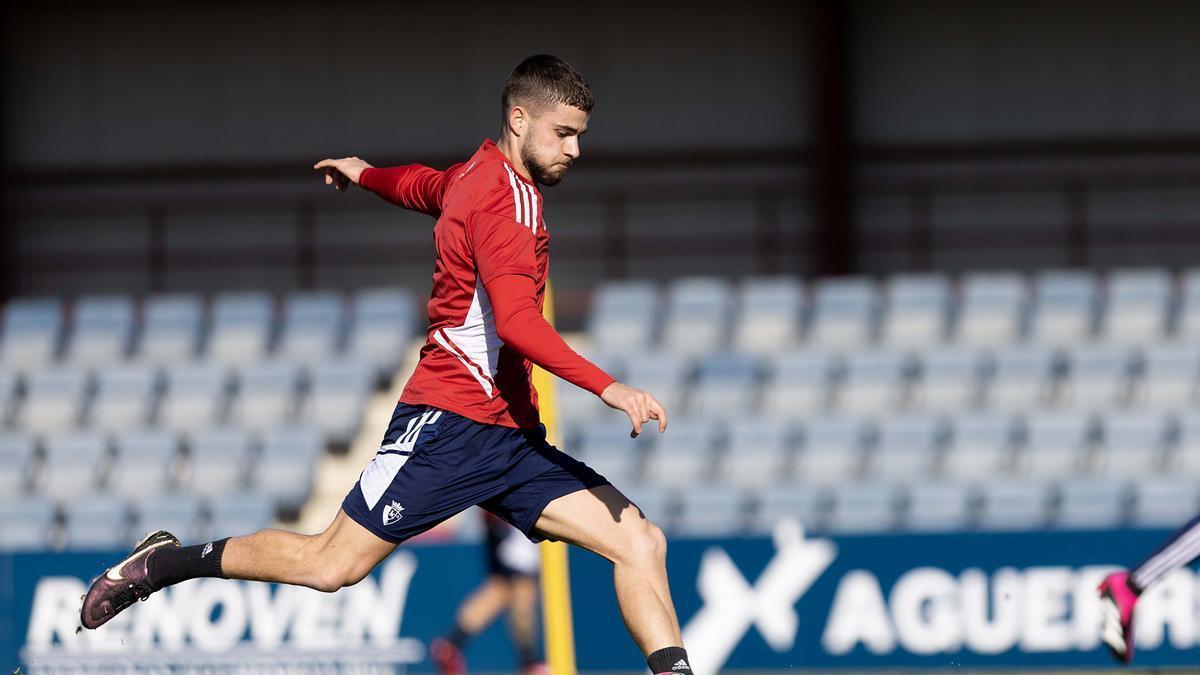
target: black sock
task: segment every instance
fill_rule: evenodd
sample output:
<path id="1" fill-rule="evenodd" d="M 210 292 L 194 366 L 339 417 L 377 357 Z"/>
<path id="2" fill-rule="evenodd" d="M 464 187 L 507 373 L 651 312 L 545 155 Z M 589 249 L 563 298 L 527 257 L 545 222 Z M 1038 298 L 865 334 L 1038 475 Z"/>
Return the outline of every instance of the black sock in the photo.
<path id="1" fill-rule="evenodd" d="M 688 675 L 692 673 L 685 648 L 679 647 L 667 647 L 652 653 L 647 659 L 647 663 L 651 672 L 656 674 L 663 673 L 680 673 Z"/>
<path id="2" fill-rule="evenodd" d="M 456 624 L 451 632 L 447 635 L 445 639 L 454 646 L 459 649 L 463 649 L 470 640 L 472 636 L 462 629 L 460 625 Z"/>
<path id="3" fill-rule="evenodd" d="M 148 560 L 148 579 L 154 591 L 189 579 L 201 577 L 212 577 L 225 578 L 220 565 L 227 538 L 200 545 L 184 547 L 163 547 L 154 552 Z"/>

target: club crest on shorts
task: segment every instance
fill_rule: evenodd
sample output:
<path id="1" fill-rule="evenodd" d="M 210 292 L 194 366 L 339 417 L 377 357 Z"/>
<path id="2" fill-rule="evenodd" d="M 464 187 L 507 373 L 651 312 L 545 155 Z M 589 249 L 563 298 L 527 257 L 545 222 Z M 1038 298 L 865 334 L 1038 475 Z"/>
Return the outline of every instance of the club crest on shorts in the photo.
<path id="1" fill-rule="evenodd" d="M 388 526 L 398 521 L 403 517 L 401 513 L 405 508 L 396 501 L 392 501 L 390 505 L 386 506 L 383 510 L 382 518 L 384 526 Z"/>

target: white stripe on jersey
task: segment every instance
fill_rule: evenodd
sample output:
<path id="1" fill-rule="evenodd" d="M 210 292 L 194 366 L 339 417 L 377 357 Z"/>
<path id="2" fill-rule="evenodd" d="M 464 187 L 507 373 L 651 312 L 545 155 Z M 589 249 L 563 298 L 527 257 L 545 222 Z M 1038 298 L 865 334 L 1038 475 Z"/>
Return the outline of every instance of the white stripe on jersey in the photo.
<path id="1" fill-rule="evenodd" d="M 523 192 L 518 189 L 518 182 L 512 169 L 506 163 L 503 168 L 509 173 L 510 185 L 513 191 L 515 214 L 515 219 L 519 222 L 524 223 L 523 217 L 522 200 L 521 195 Z"/>
<path id="2" fill-rule="evenodd" d="M 528 194 L 531 206 L 530 215 L 531 215 L 529 225 L 532 232 L 536 235 L 537 231 L 538 215 L 538 211 L 537 194 L 533 187 L 523 184 L 522 187 Z"/>
<path id="3" fill-rule="evenodd" d="M 525 217 L 521 222 L 528 227 L 532 227 L 529 217 L 531 213 L 530 200 L 527 187 L 524 182 L 520 182 L 519 186 L 521 189 L 523 204 L 525 209 L 524 213 Z"/>

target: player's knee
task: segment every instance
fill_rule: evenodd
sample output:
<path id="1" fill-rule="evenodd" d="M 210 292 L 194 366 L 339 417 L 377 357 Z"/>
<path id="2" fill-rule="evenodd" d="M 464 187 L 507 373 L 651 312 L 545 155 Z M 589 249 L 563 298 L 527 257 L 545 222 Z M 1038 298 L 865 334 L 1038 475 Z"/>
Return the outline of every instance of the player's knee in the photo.
<path id="1" fill-rule="evenodd" d="M 640 520 L 630 535 L 627 545 L 627 550 L 632 562 L 641 566 L 654 567 L 664 564 L 666 555 L 667 544 L 665 535 L 659 527 L 647 520 Z"/>
<path id="2" fill-rule="evenodd" d="M 327 567 L 316 574 L 311 584 L 312 588 L 323 592 L 332 593 L 342 588 L 355 585 L 368 575 L 371 569 L 358 564 L 334 564 Z"/>

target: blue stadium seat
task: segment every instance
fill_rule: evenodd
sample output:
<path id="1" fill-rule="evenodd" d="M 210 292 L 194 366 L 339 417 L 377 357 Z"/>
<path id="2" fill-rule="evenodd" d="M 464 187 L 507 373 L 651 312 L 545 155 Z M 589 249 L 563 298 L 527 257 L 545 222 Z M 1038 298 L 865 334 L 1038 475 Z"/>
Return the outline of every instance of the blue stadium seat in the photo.
<path id="1" fill-rule="evenodd" d="M 739 288 L 737 304 L 739 308 L 733 332 L 733 345 L 736 350 L 744 353 L 771 354 L 792 348 L 798 344 L 803 306 L 803 285 L 799 280 L 788 277 L 772 278 L 752 278 L 743 281 Z"/>
<path id="2" fill-rule="evenodd" d="M 321 430 L 327 440 L 340 445 L 348 444 L 360 428 L 367 402 L 373 390 L 373 374 L 371 365 L 366 361 L 355 359 L 346 359 L 316 364 L 311 371 L 309 394 L 306 399 L 306 410 L 302 417 L 305 422 Z"/>
<path id="3" fill-rule="evenodd" d="M 914 408 L 930 412 L 958 412 L 974 408 L 978 403 L 984 355 L 979 348 L 955 345 L 931 349 L 919 355 L 917 370 L 919 374 L 912 398 Z"/>
<path id="4" fill-rule="evenodd" d="M 1148 346 L 1144 351 L 1141 382 L 1133 400 L 1136 405 L 1153 410 L 1181 410 L 1193 406 L 1196 401 L 1197 384 L 1200 379 L 1200 346 L 1193 340 L 1181 340 Z"/>
<path id="5" fill-rule="evenodd" d="M 626 362 L 626 384 L 646 390 L 656 397 L 668 412 L 682 410 L 686 392 L 686 386 L 692 365 L 683 356 L 668 352 L 642 352 L 628 355 Z"/>
<path id="6" fill-rule="evenodd" d="M 1165 463 L 1164 452 L 1170 418 L 1161 413 L 1130 411 L 1120 411 L 1106 414 L 1100 420 L 1102 431 L 1102 441 L 1097 473 L 1110 478 L 1132 478 L 1147 477 L 1162 472 Z"/>
<path id="7" fill-rule="evenodd" d="M 70 340 L 65 357 L 77 366 L 92 367 L 109 365 L 125 359 L 129 352 L 134 324 L 134 311 L 132 299 L 126 296 L 85 296 L 76 303 Z"/>
<path id="8" fill-rule="evenodd" d="M 251 492 L 222 495 L 210 501 L 211 522 L 207 538 L 212 539 L 255 532 L 272 526 L 275 520 L 275 510 L 273 501 L 269 496 Z"/>
<path id="9" fill-rule="evenodd" d="M 405 356 L 418 317 L 412 296 L 401 288 L 370 288 L 355 292 L 353 304 L 354 311 L 346 352 L 355 358 L 364 360 L 373 368 L 376 378 L 390 380 Z M 425 317 L 422 312 L 422 326 Z"/>
<path id="10" fill-rule="evenodd" d="M 818 484 L 833 484 L 852 479 L 860 473 L 866 430 L 866 425 L 861 419 L 843 416 L 824 416 L 809 419 L 804 427 L 803 440 L 803 451 L 800 456 L 796 477 L 804 482 Z"/>
<path id="11" fill-rule="evenodd" d="M 251 490 L 272 497 L 279 508 L 288 511 L 297 511 L 311 495 L 317 464 L 326 449 L 320 431 L 310 428 L 292 427 L 264 433 L 261 452 L 257 463 Z"/>
<path id="12" fill-rule="evenodd" d="M 747 497 L 741 489 L 727 486 L 697 484 L 683 491 L 678 522 L 678 531 L 685 536 L 702 537 L 716 537 L 743 536 L 747 528 Z"/>
<path id="13" fill-rule="evenodd" d="M 166 530 L 180 539 L 185 545 L 198 542 L 204 530 L 203 518 L 200 500 L 193 495 L 176 495 L 169 499 L 149 499 L 135 502 L 133 509 L 133 525 L 131 529 L 132 539 L 138 539 L 146 534 L 159 530 Z"/>
<path id="14" fill-rule="evenodd" d="M 943 435 L 942 426 L 939 419 L 925 415 L 897 415 L 883 418 L 878 426 L 878 438 L 874 455 L 868 466 L 867 475 L 877 480 L 907 481 L 923 479 L 934 474 L 939 446 Z"/>
<path id="15" fill-rule="evenodd" d="M 805 350 L 792 352 L 785 352 L 767 363 L 767 370 L 770 375 L 763 394 L 762 412 L 772 416 L 795 417 L 822 411 L 828 407 L 831 383 L 840 361 L 833 353 L 821 350 Z"/>
<path id="16" fill-rule="evenodd" d="M 286 299 L 277 354 L 281 359 L 302 364 L 310 368 L 324 361 L 336 358 L 340 353 L 347 321 L 343 298 L 340 293 L 331 291 L 290 294 Z"/>
<path id="17" fill-rule="evenodd" d="M 593 296 L 593 302 L 589 318 L 588 332 L 595 347 L 602 351 L 621 352 L 649 349 L 657 333 L 657 325 L 662 311 L 659 287 L 651 281 L 607 281 L 602 283 Z"/>
<path id="18" fill-rule="evenodd" d="M 1111 529 L 1123 525 L 1127 518 L 1130 492 L 1128 483 L 1120 480 L 1072 480 L 1062 484 L 1060 488 L 1060 502 L 1056 522 L 1057 527 L 1064 529 L 1082 530 L 1089 529 Z"/>
<path id="19" fill-rule="evenodd" d="M 654 484 L 686 487 L 711 481 L 717 460 L 716 450 L 721 431 L 715 420 L 699 418 L 672 420 L 669 432 L 656 439 L 654 446 L 647 456 L 643 470 L 643 479 Z"/>
<path id="20" fill-rule="evenodd" d="M 644 434 L 637 439 L 630 438 L 627 420 L 612 419 L 589 422 L 583 426 L 579 439 L 579 453 L 588 465 L 617 485 L 624 487 L 630 481 L 640 480 L 642 460 L 646 452 L 646 448 L 656 433 Z"/>
<path id="21" fill-rule="evenodd" d="M 173 494 L 175 490 L 175 472 L 178 455 L 178 438 L 171 432 L 159 429 L 142 429 L 124 432 L 117 436 L 115 457 L 107 485 L 110 492 L 129 498 L 137 498 L 156 495 Z"/>
<path id="22" fill-rule="evenodd" d="M 1023 335 L 1023 321 L 1027 307 L 1028 290 L 1025 280 L 1017 274 L 1001 273 L 977 273 L 964 276 L 961 287 L 961 306 L 954 334 L 957 340 L 963 344 L 993 347 L 1012 343 Z"/>
<path id="23" fill-rule="evenodd" d="M 0 337 L 0 364 L 5 370 L 25 372 L 43 367 L 53 362 L 57 357 L 63 330 L 62 302 L 56 299 L 36 298 L 21 298 L 12 300 L 5 304 L 3 312 L 3 331 Z"/>
<path id="24" fill-rule="evenodd" d="M 1158 342 L 1165 335 L 1171 302 L 1172 280 L 1169 272 L 1159 269 L 1130 269 L 1117 271 L 1109 275 L 1107 286 L 1107 300 L 1101 333 L 1108 342 L 1115 344 L 1140 345 Z"/>
<path id="25" fill-rule="evenodd" d="M 692 400 L 688 408 L 690 415 L 722 419 L 728 419 L 743 416 L 749 412 L 757 401 L 760 372 L 758 361 L 752 356 L 744 354 L 715 354 L 700 360 L 697 381 L 692 393 Z"/>
<path id="26" fill-rule="evenodd" d="M 864 278 L 825 279 L 816 286 L 812 318 L 809 324 L 808 339 L 810 344 L 833 349 L 845 349 L 864 345 L 873 340 L 879 301 L 874 281 Z"/>
<path id="27" fill-rule="evenodd" d="M 60 366 L 32 372 L 27 379 L 27 389 L 24 403 L 17 415 L 16 426 L 38 434 L 59 433 L 74 428 L 80 423 L 86 403 L 89 379 L 85 370 L 72 366 Z"/>
<path id="28" fill-rule="evenodd" d="M 0 429 L 8 426 L 10 421 L 15 414 L 19 399 L 19 389 L 20 379 L 14 371 L 0 369 Z"/>
<path id="29" fill-rule="evenodd" d="M 1048 523 L 1048 511 L 1052 492 L 1048 485 L 1039 481 L 1027 480 L 1018 481 L 991 481 L 981 484 L 981 507 L 978 524 L 982 530 L 1027 530 L 1044 528 Z"/>
<path id="30" fill-rule="evenodd" d="M 1182 289 L 1178 312 L 1174 324 L 1174 336 L 1178 339 L 1185 339 L 1193 341 L 1200 336 L 1200 269 L 1191 269 L 1184 274 L 1181 280 Z"/>
<path id="31" fill-rule="evenodd" d="M 621 486 L 621 491 L 633 504 L 637 506 L 645 517 L 655 523 L 670 536 L 674 536 L 677 532 L 676 522 L 678 509 L 676 496 L 666 490 L 661 489 L 656 486 L 640 485 Z"/>
<path id="32" fill-rule="evenodd" d="M 1067 352 L 1067 376 L 1065 380 L 1067 391 L 1063 399 L 1073 408 L 1084 411 L 1101 411 L 1116 408 L 1126 403 L 1129 395 L 1134 354 L 1128 347 L 1103 344 L 1085 344 L 1075 346 Z"/>
<path id="33" fill-rule="evenodd" d="M 135 353 L 139 359 L 156 366 L 172 366 L 189 362 L 196 357 L 204 326 L 204 303 L 199 295 L 191 294 L 154 295 L 145 300 L 141 336 Z"/>
<path id="34" fill-rule="evenodd" d="M 36 458 L 36 445 L 32 436 L 22 433 L 8 432 L 0 434 L 0 496 L 13 497 L 24 493 L 28 487 Z"/>
<path id="35" fill-rule="evenodd" d="M 897 517 L 900 494 L 899 488 L 891 483 L 854 482 L 841 484 L 833 488 L 829 525 L 829 531 L 845 534 L 885 532 L 895 529 L 897 522 Z"/>
<path id="36" fill-rule="evenodd" d="M 907 517 L 904 522 L 904 528 L 910 531 L 931 532 L 940 532 L 964 530 L 970 526 L 971 514 L 972 490 L 966 484 L 951 482 L 920 482 L 913 485 L 908 491 L 908 506 Z"/>
<path id="37" fill-rule="evenodd" d="M 661 347 L 671 352 L 694 356 L 719 351 L 727 345 L 730 326 L 733 316 L 733 291 L 729 283 L 723 279 L 702 277 L 680 278 L 670 283 L 667 292 L 667 310 L 662 331 Z"/>
<path id="38" fill-rule="evenodd" d="M 14 499 L 9 495 L 0 495 L 0 551 L 11 552 L 45 550 L 53 544 L 56 509 L 53 500 L 39 496 L 30 496 Z"/>
<path id="39" fill-rule="evenodd" d="M 1026 440 L 1023 453 L 1019 456 L 1018 471 L 1033 478 L 1050 479 L 1061 479 L 1084 473 L 1089 469 L 1088 462 L 1092 431 L 1092 421 L 1088 416 L 1074 413 L 1036 413 L 1028 416 L 1026 422 Z"/>
<path id="40" fill-rule="evenodd" d="M 1200 508 L 1200 486 L 1194 478 L 1156 478 L 1135 482 L 1131 524 L 1137 527 L 1173 529 L 1192 519 Z"/>
<path id="41" fill-rule="evenodd" d="M 851 352 L 847 357 L 845 371 L 838 398 L 837 407 L 845 414 L 876 415 L 902 407 L 907 399 L 907 390 L 911 368 L 907 356 L 899 350 L 882 349 Z"/>
<path id="42" fill-rule="evenodd" d="M 230 292 L 217 295 L 213 301 L 212 324 L 205 350 L 205 356 L 210 362 L 233 367 L 243 366 L 261 361 L 269 351 L 275 323 L 274 299 L 267 292 Z"/>
<path id="43" fill-rule="evenodd" d="M 1097 282 L 1094 275 L 1088 272 L 1061 271 L 1040 272 L 1035 281 L 1035 304 L 1031 319 L 1030 338 L 1042 344 L 1053 346 L 1067 346 L 1089 338 L 1093 334 L 1095 312 L 1097 305 Z"/>
<path id="44" fill-rule="evenodd" d="M 157 424 L 171 431 L 190 433 L 210 428 L 221 423 L 225 419 L 229 387 L 229 374 L 225 367 L 211 363 L 197 363 L 178 366 L 167 371 L 165 392 L 160 401 Z"/>
<path id="45" fill-rule="evenodd" d="M 231 403 L 229 423 L 257 432 L 289 425 L 295 418 L 300 395 L 301 371 L 298 364 L 286 361 L 274 360 L 246 365 L 239 371 L 237 394 Z"/>
<path id="46" fill-rule="evenodd" d="M 197 432 L 193 437 L 188 450 L 188 468 L 186 486 L 191 493 L 209 496 L 243 491 L 246 485 L 246 477 L 249 472 L 251 457 L 251 436 L 246 430 L 223 428 L 214 428 Z"/>
<path id="47" fill-rule="evenodd" d="M 786 482 L 790 477 L 792 441 L 792 430 L 788 419 L 772 417 L 748 417 L 734 420 L 727 427 L 727 449 L 720 463 L 722 479 L 730 483 L 745 487 L 758 487 L 777 482 Z"/>
<path id="48" fill-rule="evenodd" d="M 89 433 L 67 433 L 47 436 L 44 448 L 45 454 L 42 470 L 40 491 L 48 496 L 63 500 L 89 497 L 99 489 L 108 468 L 108 447 L 103 437 Z"/>
<path id="49" fill-rule="evenodd" d="M 100 495 L 84 500 L 67 500 L 63 504 L 65 547 L 71 550 L 90 550 L 107 551 L 126 549 L 132 538 L 129 531 L 129 506 L 124 500 L 104 495 Z"/>
<path id="50" fill-rule="evenodd" d="M 885 293 L 887 312 L 881 328 L 881 342 L 894 347 L 922 347 L 944 342 L 946 337 L 947 319 L 949 312 L 949 282 L 943 275 L 899 275 L 888 280 Z"/>
<path id="51" fill-rule="evenodd" d="M 757 498 L 757 509 L 749 530 L 752 534 L 769 535 L 782 519 L 791 519 L 797 521 L 807 530 L 816 532 L 825 531 L 826 514 L 822 505 L 826 501 L 823 491 L 812 486 L 793 484 L 791 485 L 769 485 L 754 491 Z"/>
<path id="52" fill-rule="evenodd" d="M 1015 423 L 1009 415 L 1000 413 L 977 413 L 957 416 L 953 420 L 951 436 L 943 461 L 943 474 L 949 478 L 966 481 L 973 480 L 989 480 L 1012 473 L 1013 467 L 1013 449 L 1015 437 Z"/>
<path id="53" fill-rule="evenodd" d="M 158 395 L 158 374 L 151 366 L 144 364 L 117 365 L 99 370 L 96 377 L 97 383 L 96 390 L 90 410 L 87 416 L 89 428 L 106 433 L 117 433 L 121 431 L 146 425 L 151 421 Z"/>
<path id="54" fill-rule="evenodd" d="M 1192 478 L 1200 478 L 1200 413 L 1190 411 L 1177 415 L 1177 429 L 1175 451 L 1169 469 L 1176 475 L 1184 476 Z"/>
<path id="55" fill-rule="evenodd" d="M 998 350 L 994 359 L 994 366 L 985 391 L 984 400 L 987 407 L 1000 411 L 1016 411 L 1040 409 L 1052 400 L 1054 383 L 1060 368 L 1058 359 L 1052 349 L 1036 345 L 1023 345 Z"/>

